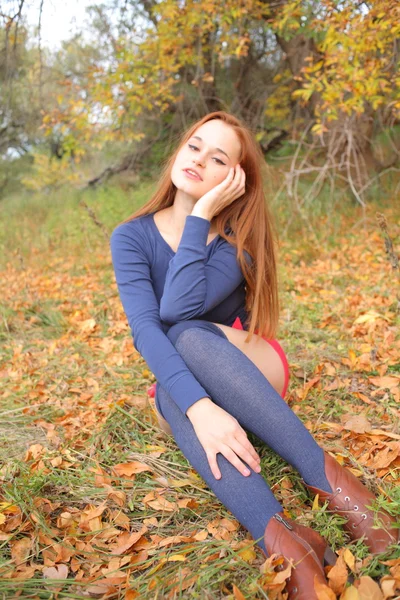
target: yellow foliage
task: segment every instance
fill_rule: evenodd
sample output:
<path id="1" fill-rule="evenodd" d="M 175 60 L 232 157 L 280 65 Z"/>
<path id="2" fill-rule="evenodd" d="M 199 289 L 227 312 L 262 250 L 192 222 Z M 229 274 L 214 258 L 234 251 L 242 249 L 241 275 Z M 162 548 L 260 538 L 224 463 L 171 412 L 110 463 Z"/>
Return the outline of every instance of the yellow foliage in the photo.
<path id="1" fill-rule="evenodd" d="M 73 170 L 73 164 L 67 156 L 64 156 L 60 159 L 56 158 L 52 158 L 44 154 L 35 153 L 34 156 L 33 175 L 22 178 L 22 184 L 29 189 L 36 191 L 40 191 L 49 187 L 59 187 L 66 183 L 77 184 L 82 181 L 82 174 Z"/>
<path id="2" fill-rule="evenodd" d="M 116 40 L 118 50 L 111 70 L 107 65 L 97 64 L 88 72 L 84 90 L 69 82 L 64 93 L 57 96 L 58 106 L 51 114 L 44 115 L 42 128 L 49 136 L 55 131 L 61 135 L 63 148 L 77 160 L 91 147 L 100 149 L 105 143 L 114 141 L 131 143 L 143 138 L 140 115 L 147 110 L 167 111 L 182 98 L 182 80 L 176 75 L 192 65 L 196 74 L 191 83 L 200 90 L 203 84 L 218 82 L 213 66 L 205 68 L 205 54 L 211 54 L 221 66 L 232 57 L 239 61 L 248 55 L 255 23 L 259 22 L 287 40 L 302 36 L 309 41 L 309 56 L 304 57 L 300 76 L 296 77 L 289 71 L 275 75 L 273 83 L 277 86 L 268 98 L 264 113 L 270 124 L 285 127 L 293 115 L 293 100 L 305 105 L 313 99 L 313 108 L 317 121 L 312 131 L 318 135 L 324 132 L 324 123 L 337 119 L 340 114 L 362 114 L 367 109 L 388 108 L 398 119 L 400 111 L 400 80 L 396 67 L 395 47 L 400 34 L 400 3 L 396 0 L 370 0 L 367 11 L 362 11 L 354 0 L 343 0 L 339 3 L 329 0 L 313 3 L 288 0 L 276 9 L 259 0 L 225 0 L 222 4 L 217 0 L 187 0 L 184 4 L 174 0 L 163 0 L 153 5 L 152 13 L 154 21 L 143 33 L 142 41 L 134 43 L 121 37 Z M 51 166 L 39 166 L 50 178 Z M 61 177 L 69 171 L 63 168 L 57 171 Z"/>
<path id="3" fill-rule="evenodd" d="M 322 0 L 318 14 L 307 14 L 305 4 L 292 0 L 287 3 L 272 22 L 272 28 L 281 35 L 292 37 L 293 21 L 300 22 L 300 16 L 305 17 L 307 24 L 305 35 L 313 33 L 315 48 L 312 55 L 306 57 L 305 65 L 302 69 L 302 87 L 292 91 L 292 98 L 307 104 L 314 92 L 318 94 L 318 102 L 315 111 L 320 123 L 325 116 L 329 120 L 337 118 L 340 111 L 346 114 L 362 114 L 369 103 L 374 110 L 381 106 L 389 107 L 398 119 L 399 113 L 400 84 L 397 74 L 396 61 L 393 51 L 400 32 L 400 5 L 397 0 L 371 0 L 368 12 L 361 13 L 357 4 L 350 0 L 345 0 L 340 3 L 340 8 L 329 0 Z M 314 131 L 319 133 L 323 130 L 314 127 Z"/>

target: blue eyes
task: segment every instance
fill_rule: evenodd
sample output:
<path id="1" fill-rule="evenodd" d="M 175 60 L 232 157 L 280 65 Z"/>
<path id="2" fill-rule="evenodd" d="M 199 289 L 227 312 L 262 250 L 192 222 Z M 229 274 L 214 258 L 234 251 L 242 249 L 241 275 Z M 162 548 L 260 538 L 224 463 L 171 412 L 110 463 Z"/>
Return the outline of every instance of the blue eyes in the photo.
<path id="1" fill-rule="evenodd" d="M 188 144 L 189 148 L 194 148 L 195 150 L 199 150 L 199 148 L 191 144 Z M 215 157 L 214 157 L 218 162 L 219 160 L 219 164 L 224 165 L 225 165 L 225 163 L 219 159 Z"/>

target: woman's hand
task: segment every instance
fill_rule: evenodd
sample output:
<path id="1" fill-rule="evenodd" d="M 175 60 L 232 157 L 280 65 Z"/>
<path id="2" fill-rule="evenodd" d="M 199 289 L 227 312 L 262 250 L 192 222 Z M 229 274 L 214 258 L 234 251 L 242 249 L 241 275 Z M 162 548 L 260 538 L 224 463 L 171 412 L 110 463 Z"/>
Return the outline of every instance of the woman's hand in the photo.
<path id="1" fill-rule="evenodd" d="M 230 169 L 227 176 L 223 181 L 201 197 L 196 203 L 191 214 L 196 216 L 196 210 L 203 214 L 207 214 L 208 219 L 210 220 L 227 206 L 244 193 L 245 189 L 245 174 L 239 163 L 235 168 Z"/>
<path id="2" fill-rule="evenodd" d="M 260 458 L 248 439 L 245 431 L 236 419 L 223 409 L 206 397 L 199 400 L 189 407 L 186 413 L 192 424 L 197 436 L 205 451 L 212 472 L 216 479 L 220 479 L 221 475 L 216 458 L 218 451 L 222 454 L 244 475 L 250 475 L 250 472 L 238 457 L 239 455 L 255 472 L 260 472 Z"/>

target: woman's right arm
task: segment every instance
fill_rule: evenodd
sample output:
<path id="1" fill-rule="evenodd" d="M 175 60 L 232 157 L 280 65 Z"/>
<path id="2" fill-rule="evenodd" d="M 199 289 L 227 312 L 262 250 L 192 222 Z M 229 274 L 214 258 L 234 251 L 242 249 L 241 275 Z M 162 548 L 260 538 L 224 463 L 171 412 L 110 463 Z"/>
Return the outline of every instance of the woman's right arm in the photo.
<path id="1" fill-rule="evenodd" d="M 115 276 L 120 297 L 132 334 L 135 349 L 140 353 L 159 382 L 176 403 L 185 415 L 188 408 L 198 400 L 206 397 L 211 400 L 209 395 L 196 379 L 176 349 L 163 330 L 159 312 L 159 305 L 153 287 L 150 272 L 150 265 L 145 250 L 148 242 L 138 223 L 128 222 L 117 226 L 111 234 L 110 246 Z"/>
<path id="2" fill-rule="evenodd" d="M 219 471 L 215 456 L 219 451 L 243 473 L 244 466 L 235 454 L 239 454 L 251 467 L 256 468 L 259 460 L 257 454 L 237 420 L 213 402 L 209 395 L 194 376 L 163 330 L 159 312 L 160 308 L 152 284 L 149 261 L 145 251 L 148 243 L 138 223 L 128 222 L 117 226 L 111 234 L 110 245 L 114 270 L 120 298 L 131 330 L 135 349 L 140 353 L 157 379 L 183 412 L 191 421 L 197 436 L 205 451 L 213 474 L 218 478 Z"/>

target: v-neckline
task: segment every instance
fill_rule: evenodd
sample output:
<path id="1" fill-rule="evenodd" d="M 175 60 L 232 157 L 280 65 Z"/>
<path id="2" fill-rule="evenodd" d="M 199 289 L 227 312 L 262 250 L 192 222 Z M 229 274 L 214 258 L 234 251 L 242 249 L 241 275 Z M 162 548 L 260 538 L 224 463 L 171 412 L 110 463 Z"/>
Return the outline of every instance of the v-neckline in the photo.
<path id="1" fill-rule="evenodd" d="M 154 229 L 156 234 L 162 242 L 166 248 L 175 255 L 176 253 L 167 242 L 162 235 L 155 222 L 154 217 L 155 213 L 151 213 L 150 216 L 150 221 Z M 210 243 L 206 245 L 206 248 L 210 247 L 214 242 L 220 236 L 217 234 Z"/>

